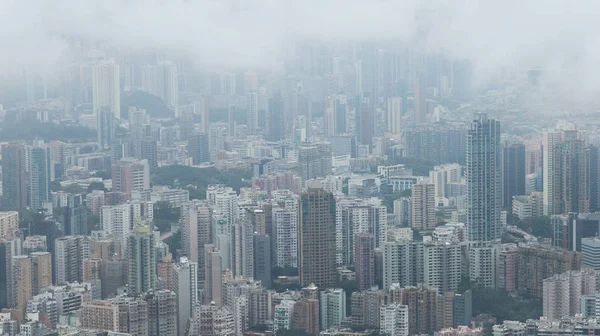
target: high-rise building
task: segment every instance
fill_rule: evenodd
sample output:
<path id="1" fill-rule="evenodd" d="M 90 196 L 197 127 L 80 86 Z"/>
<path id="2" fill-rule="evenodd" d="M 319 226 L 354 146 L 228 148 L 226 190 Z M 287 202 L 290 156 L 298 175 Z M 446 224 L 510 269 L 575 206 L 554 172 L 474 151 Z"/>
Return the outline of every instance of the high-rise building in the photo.
<path id="1" fill-rule="evenodd" d="M 510 208 L 512 205 L 512 200 L 514 196 L 525 195 L 525 154 L 526 152 L 524 143 L 510 143 L 502 146 L 502 208 Z"/>
<path id="2" fill-rule="evenodd" d="M 304 298 L 297 301 L 294 307 L 292 319 L 292 329 L 303 329 L 307 334 L 312 335 L 319 335 L 319 299 L 310 299 Z"/>
<path id="3" fill-rule="evenodd" d="M 233 270 L 234 276 L 241 276 L 249 278 L 252 278 L 254 274 L 253 253 L 253 235 L 254 229 L 251 220 L 249 220 L 250 216 L 246 214 L 245 218 L 239 221 L 233 225 L 232 238 L 232 252 Z"/>
<path id="4" fill-rule="evenodd" d="M 44 202 L 48 201 L 50 198 L 50 156 L 49 149 L 40 144 L 36 144 L 35 146 L 28 148 L 28 170 L 29 202 L 30 209 L 38 210 L 42 208 Z"/>
<path id="5" fill-rule="evenodd" d="M 181 208 L 181 218 L 180 220 L 182 228 L 182 251 L 183 255 L 187 256 L 191 262 L 197 263 L 198 273 L 197 280 L 199 284 L 204 284 L 205 280 L 205 253 L 204 246 L 212 241 L 212 230 L 213 210 L 209 205 L 207 201 L 192 200 Z"/>
<path id="6" fill-rule="evenodd" d="M 582 313 L 581 308 L 581 300 L 583 296 L 596 294 L 596 272 L 593 270 L 585 269 L 581 271 L 568 271 L 564 273 L 555 275 L 549 278 L 543 280 L 543 316 L 549 319 L 559 319 L 566 316 L 572 316 Z"/>
<path id="7" fill-rule="evenodd" d="M 14 302 L 14 307 L 20 312 L 24 313 L 28 302 L 33 296 L 33 291 L 32 260 L 28 256 L 22 255 L 12 256 L 12 269 L 13 281 L 11 291 L 13 292 Z"/>
<path id="8" fill-rule="evenodd" d="M 423 125 L 412 127 L 405 129 L 403 133 L 404 153 L 405 157 L 419 158 L 419 159 L 437 164 L 452 163 L 464 163 L 466 156 L 466 143 L 468 130 L 461 125 L 443 125 L 431 124 L 429 125 Z"/>
<path id="9" fill-rule="evenodd" d="M 300 167 L 301 176 L 304 181 L 318 177 L 324 177 L 331 174 L 332 170 L 332 156 L 331 145 L 328 143 L 318 143 L 316 144 L 309 144 L 303 145 L 298 148 L 298 163 Z"/>
<path id="10" fill-rule="evenodd" d="M 271 288 L 271 270 L 272 266 L 271 259 L 271 240 L 269 236 L 265 234 L 254 234 L 253 239 L 253 251 L 254 257 L 253 264 L 254 270 L 253 279 L 261 281 L 262 286 L 266 288 Z"/>
<path id="11" fill-rule="evenodd" d="M 165 104 L 174 112 L 175 116 L 177 116 L 177 110 L 179 103 L 178 73 L 176 65 L 171 62 L 162 62 L 156 65 L 147 65 L 142 67 L 142 90 L 147 92 L 162 99 Z"/>
<path id="12" fill-rule="evenodd" d="M 285 124 L 284 105 L 284 101 L 280 93 L 276 93 L 273 97 L 269 99 L 268 103 L 268 107 L 266 119 L 266 135 L 265 139 L 269 141 L 279 141 L 285 138 Z"/>
<path id="13" fill-rule="evenodd" d="M 421 78 L 415 78 L 414 98 L 415 104 L 414 116 L 414 120 L 416 125 L 422 124 L 426 122 L 427 112 L 426 102 L 425 95 L 425 84 Z"/>
<path id="14" fill-rule="evenodd" d="M 336 247 L 335 230 L 335 199 L 332 193 L 327 192 L 322 189 L 307 189 L 309 190 L 301 195 L 298 237 L 299 265 L 299 273 L 301 285 L 306 286 L 312 283 L 318 286 L 323 287 L 331 286 L 336 283 L 335 256 Z"/>
<path id="15" fill-rule="evenodd" d="M 179 335 L 185 335 L 185 332 L 189 318 L 191 318 L 194 308 L 198 303 L 197 274 L 198 272 L 197 267 L 198 267 L 197 263 L 190 261 L 183 256 L 180 261 L 173 269 L 173 290 L 176 294 L 177 302 L 178 328 Z"/>
<path id="16" fill-rule="evenodd" d="M 178 336 L 177 303 L 177 298 L 175 293 L 171 291 L 162 289 L 164 290 L 150 291 L 144 298 L 148 305 L 148 336 Z"/>
<path id="17" fill-rule="evenodd" d="M 221 254 L 214 244 L 207 244 L 204 246 L 205 256 L 205 282 L 203 294 L 205 304 L 211 304 L 211 302 L 218 306 L 222 306 L 222 293 L 221 295 L 222 281 Z"/>
<path id="18" fill-rule="evenodd" d="M 28 255 L 31 259 L 32 269 L 32 295 L 37 295 L 41 293 L 41 289 L 52 285 L 52 260 L 50 252 L 35 252 Z"/>
<path id="19" fill-rule="evenodd" d="M 96 117 L 97 139 L 98 143 L 101 148 L 109 148 L 112 143 L 115 136 L 115 118 L 113 113 L 108 106 L 102 106 L 96 113 Z"/>
<path id="20" fill-rule="evenodd" d="M 433 184 L 435 189 L 435 197 L 438 198 L 448 197 L 449 196 L 446 190 L 447 184 L 452 183 L 460 183 L 462 176 L 462 166 L 458 164 L 445 164 L 443 165 L 435 166 L 433 170 L 429 172 L 429 182 Z"/>
<path id="21" fill-rule="evenodd" d="M 334 103 L 334 132 L 337 136 L 337 134 L 343 134 L 347 132 L 347 103 L 346 96 L 339 95 L 335 98 Z"/>
<path id="22" fill-rule="evenodd" d="M 346 317 L 346 295 L 344 290 L 340 288 L 331 288 L 333 289 L 328 289 L 320 293 L 320 300 L 321 322 L 321 328 L 325 330 L 341 327 L 342 322 Z"/>
<path id="23" fill-rule="evenodd" d="M 156 289 L 156 283 L 157 279 L 156 270 L 156 260 L 155 245 L 156 247 L 155 235 L 148 226 L 141 226 L 133 229 L 127 240 L 128 276 L 128 293 L 132 294 L 145 292 Z"/>
<path id="24" fill-rule="evenodd" d="M 590 238 L 583 238 L 581 241 L 581 249 L 583 256 L 584 267 L 597 270 L 600 270 L 600 238 L 597 236 Z"/>
<path id="25" fill-rule="evenodd" d="M 147 161 L 150 168 L 158 167 L 158 152 L 157 141 L 150 137 L 145 137 L 140 140 L 139 150 L 140 148 L 139 158 Z"/>
<path id="26" fill-rule="evenodd" d="M 403 287 L 416 285 L 424 282 L 423 266 L 424 250 L 423 242 L 401 241 L 394 241 L 392 242 L 386 242 L 383 247 L 383 287 L 387 289 L 396 283 Z"/>
<path id="27" fill-rule="evenodd" d="M 466 243 L 435 241 L 424 243 L 423 254 L 423 283 L 431 288 L 437 289 L 440 294 L 450 291 L 456 291 L 461 281 L 462 271 L 465 268 L 463 258 L 466 247 Z"/>
<path id="28" fill-rule="evenodd" d="M 470 246 L 468 251 L 469 255 L 469 276 L 472 281 L 476 281 L 484 287 L 495 288 L 497 287 L 498 274 L 497 274 L 500 251 L 499 245 L 484 243 L 482 244 L 474 244 Z"/>
<path id="29" fill-rule="evenodd" d="M 88 235 L 87 209 L 84 205 L 83 195 L 79 194 L 71 194 L 67 196 L 67 205 L 64 209 L 64 213 L 63 232 L 65 236 L 76 235 Z"/>
<path id="30" fill-rule="evenodd" d="M 193 163 L 196 165 L 210 161 L 209 138 L 208 134 L 202 133 L 198 133 L 191 136 L 188 141 L 188 154 L 192 157 Z"/>
<path id="31" fill-rule="evenodd" d="M 467 226 L 468 237 L 470 241 L 494 241 L 500 239 L 501 233 L 501 198 L 502 194 L 501 171 L 500 130 L 500 124 L 497 120 L 489 118 L 484 114 L 479 114 L 478 118 L 471 123 L 471 128 L 468 133 L 467 142 Z"/>
<path id="32" fill-rule="evenodd" d="M 27 178 L 26 155 L 24 146 L 12 143 L 2 147 L 2 196 L 2 207 L 9 209 L 22 209 L 27 207 Z"/>
<path id="33" fill-rule="evenodd" d="M 0 212 L 0 237 L 11 237 L 15 234 L 19 227 L 19 213 L 16 211 L 9 211 L 5 212 Z"/>
<path id="34" fill-rule="evenodd" d="M 402 98 L 398 97 L 388 98 L 387 105 L 387 131 L 393 134 L 399 135 L 402 131 L 403 125 L 403 113 L 402 108 L 403 102 Z"/>
<path id="35" fill-rule="evenodd" d="M 437 223 L 437 220 L 435 212 L 435 186 L 432 184 L 419 183 L 412 186 L 411 209 L 412 218 L 411 221 L 411 228 L 418 230 L 430 230 L 434 229 Z"/>
<path id="36" fill-rule="evenodd" d="M 355 108 L 356 113 L 355 116 L 356 123 L 355 126 L 355 131 L 357 136 L 357 140 L 359 144 L 370 146 L 372 145 L 373 131 L 373 125 L 374 103 L 371 98 L 366 94 L 364 94 L 363 97 L 357 97 L 357 100 Z"/>
<path id="37" fill-rule="evenodd" d="M 81 325 L 83 328 L 112 331 L 119 331 L 119 309 L 118 305 L 110 301 L 93 301 L 82 305 L 81 318 Z"/>
<path id="38" fill-rule="evenodd" d="M 589 212 L 590 206 L 590 153 L 586 147 L 584 140 L 580 139 L 580 134 L 576 131 L 563 131 L 563 142 L 555 144 L 553 148 L 552 180 L 552 204 L 553 214 L 562 214 L 582 212 L 582 213 Z"/>
<path id="39" fill-rule="evenodd" d="M 277 266 L 282 267 L 288 266 L 297 268 L 298 262 L 298 202 L 296 198 L 290 198 L 285 202 L 283 206 L 272 207 L 272 230 L 274 234 L 274 244 L 273 248 L 274 256 L 274 262 Z"/>
<path id="40" fill-rule="evenodd" d="M 355 264 L 355 235 L 359 233 L 370 233 L 374 239 L 375 247 L 381 246 L 387 239 L 387 209 L 378 198 L 366 198 L 362 199 L 352 198 L 343 198 L 336 201 L 336 259 L 338 264 L 350 266 Z"/>
<path id="41" fill-rule="evenodd" d="M 563 141 L 563 133 L 560 131 L 546 131 L 543 135 L 543 146 L 542 144 L 543 151 L 542 155 L 543 159 L 543 192 L 544 216 L 550 216 L 555 214 L 553 204 L 554 206 L 554 157 L 554 147 Z"/>
<path id="42" fill-rule="evenodd" d="M 130 193 L 135 190 L 139 191 L 147 189 L 150 189 L 150 180 L 149 165 L 147 160 L 137 160 L 130 158 L 124 158 L 112 164 L 112 191 L 116 191 L 124 193 Z"/>
<path id="43" fill-rule="evenodd" d="M 406 336 L 410 335 L 409 330 L 409 311 L 408 306 L 397 303 L 391 303 L 380 308 L 380 332 L 392 336 Z"/>
<path id="44" fill-rule="evenodd" d="M 253 91 L 246 94 L 246 106 L 247 118 L 248 134 L 256 134 L 258 126 L 258 95 L 256 91 Z"/>
<path id="45" fill-rule="evenodd" d="M 276 333 L 281 330 L 290 330 L 292 325 L 292 320 L 295 306 L 295 302 L 291 300 L 287 300 L 283 299 L 279 304 L 275 306 L 274 310 L 273 327 L 273 332 Z"/>
<path id="46" fill-rule="evenodd" d="M 375 254 L 374 256 L 375 243 L 373 235 L 369 233 L 359 233 L 355 235 L 355 243 L 354 264 L 355 266 L 356 280 L 359 290 L 365 290 L 373 287 L 375 283 L 374 279 L 375 269 L 374 270 L 375 262 Z"/>
<path id="47" fill-rule="evenodd" d="M 120 107 L 120 84 L 119 65 L 112 61 L 105 61 L 97 64 L 92 67 L 93 106 L 94 114 L 101 110 L 101 108 L 108 107 L 115 118 L 119 119 L 121 118 Z"/>
<path id="48" fill-rule="evenodd" d="M 229 307 L 221 307 L 213 303 L 205 305 L 198 305 L 195 309 L 194 317 L 190 322 L 190 326 L 188 335 L 203 335 L 228 336 L 236 336 L 236 325 L 234 316 Z"/>
<path id="49" fill-rule="evenodd" d="M 21 255 L 21 238 L 0 238 L 0 307 L 6 308 L 15 306 L 15 302 L 14 281 L 12 267 L 13 263 L 12 258 L 15 256 Z"/>
<path id="50" fill-rule="evenodd" d="M 83 266 L 84 260 L 90 256 L 91 248 L 91 239 L 87 236 L 67 236 L 56 239 L 55 245 L 54 266 L 56 270 L 56 284 L 63 284 L 83 281 Z"/>
<path id="51" fill-rule="evenodd" d="M 408 306 L 409 318 L 409 329 L 411 335 L 420 334 L 429 334 L 436 330 L 437 299 L 438 295 L 437 290 L 421 286 L 419 287 L 409 287 L 403 288 L 401 294 L 402 300 L 402 304 Z"/>

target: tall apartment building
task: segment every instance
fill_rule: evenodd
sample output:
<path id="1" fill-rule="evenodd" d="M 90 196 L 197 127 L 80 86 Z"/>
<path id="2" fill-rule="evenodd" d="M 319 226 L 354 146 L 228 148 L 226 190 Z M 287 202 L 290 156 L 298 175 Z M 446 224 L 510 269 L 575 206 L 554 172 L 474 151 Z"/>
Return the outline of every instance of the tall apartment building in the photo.
<path id="1" fill-rule="evenodd" d="M 488 118 L 486 114 L 479 114 L 478 118 L 472 122 L 467 138 L 466 174 L 467 178 L 467 229 L 469 241 L 494 241 L 500 239 L 501 233 L 501 200 L 502 194 L 500 136 L 500 123 L 496 120 Z"/>
<path id="2" fill-rule="evenodd" d="M 148 336 L 178 336 L 177 303 L 177 298 L 174 292 L 167 290 L 158 290 L 147 293 L 144 298 L 148 305 Z"/>
<path id="3" fill-rule="evenodd" d="M 93 301 L 83 305 L 81 311 L 81 325 L 83 328 L 100 330 L 112 331 L 116 332 L 120 330 L 119 327 L 120 318 L 119 313 L 119 306 L 111 301 Z"/>
<path id="4" fill-rule="evenodd" d="M 15 234 L 19 227 L 19 213 L 16 211 L 9 211 L 5 212 L 0 212 L 0 237 L 4 237 L 6 236 L 11 237 Z"/>
<path id="5" fill-rule="evenodd" d="M 336 243 L 335 235 L 336 207 L 335 199 L 332 193 L 328 193 L 321 189 L 307 189 L 309 190 L 301 195 L 298 237 L 299 265 L 299 273 L 301 285 L 306 286 L 312 283 L 318 286 L 323 287 L 334 285 L 336 281 L 335 259 Z"/>
<path id="6" fill-rule="evenodd" d="M 83 264 L 85 259 L 89 258 L 91 250 L 91 239 L 87 236 L 67 236 L 56 239 L 55 244 L 54 266 L 56 270 L 56 284 L 63 284 L 83 281 Z"/>
<path id="7" fill-rule="evenodd" d="M 26 156 L 25 147 L 19 144 L 14 143 L 10 143 L 2 147 L 2 173 L 3 177 L 2 186 L 2 207 L 9 209 L 22 209 L 27 207 L 28 198 L 27 197 L 27 177 Z"/>
<path id="8" fill-rule="evenodd" d="M 485 287 L 493 288 L 497 287 L 498 272 L 500 253 L 500 249 L 499 245 L 483 243 L 484 244 L 474 244 L 468 248 L 469 268 L 469 276 L 470 280 L 478 283 Z"/>
<path id="9" fill-rule="evenodd" d="M 292 329 L 302 329 L 310 335 L 315 335 L 319 334 L 319 300 L 313 299 L 308 299 L 304 298 L 299 300 L 295 303 L 293 312 L 292 321 Z"/>
<path id="10" fill-rule="evenodd" d="M 518 277 L 517 290 L 520 295 L 528 295 L 538 298 L 543 298 L 543 280 L 548 278 L 554 275 L 566 272 L 570 270 L 580 270 L 583 265 L 583 255 L 579 252 L 571 251 L 539 245 L 523 245 L 518 247 L 519 251 Z"/>
<path id="11" fill-rule="evenodd" d="M 422 242 L 402 241 L 395 241 L 393 242 L 386 242 L 383 247 L 383 287 L 387 289 L 396 283 L 403 287 L 416 285 L 424 282 L 424 270 L 423 266 L 424 254 L 424 246 Z"/>
<path id="12" fill-rule="evenodd" d="M 407 287 L 402 289 L 401 294 L 402 299 L 401 304 L 408 306 L 409 322 L 409 330 L 411 335 L 420 334 L 431 334 L 436 330 L 437 326 L 436 322 L 437 308 L 437 300 L 438 294 L 437 290 L 425 287 Z"/>
<path id="13" fill-rule="evenodd" d="M 127 240 L 128 276 L 128 293 L 133 294 L 146 292 L 157 288 L 156 283 L 157 279 L 156 270 L 156 254 L 155 250 L 156 242 L 155 234 L 146 226 L 135 227 Z"/>
<path id="14" fill-rule="evenodd" d="M 246 94 L 246 105 L 247 119 L 248 133 L 252 135 L 256 134 L 258 126 L 258 94 L 255 90 Z"/>
<path id="15" fill-rule="evenodd" d="M 583 238 L 581 241 L 581 250 L 583 255 L 583 259 L 584 267 L 596 270 L 600 270 L 600 238 L 596 237 L 590 238 Z"/>
<path id="16" fill-rule="evenodd" d="M 308 144 L 298 147 L 298 163 L 302 179 L 304 181 L 318 177 L 324 177 L 331 174 L 332 170 L 332 152 L 330 143 L 317 143 L 313 144 Z"/>
<path id="17" fill-rule="evenodd" d="M 147 65 L 142 67 L 142 90 L 147 92 L 162 99 L 163 102 L 173 111 L 175 116 L 177 116 L 177 110 L 179 103 L 178 72 L 175 64 L 167 61 L 154 65 Z"/>
<path id="18" fill-rule="evenodd" d="M 467 128 L 462 125 L 421 125 L 407 129 L 403 134 L 403 142 L 405 146 L 405 156 L 419 159 L 437 164 L 450 163 L 464 163 L 465 159 L 466 151 Z"/>
<path id="19" fill-rule="evenodd" d="M 456 163 L 450 163 L 452 164 L 447 164 L 435 166 L 433 170 L 429 172 L 429 180 L 434 186 L 435 191 L 434 192 L 436 198 L 444 197 L 448 196 L 446 192 L 446 185 L 450 183 L 457 183 L 461 181 L 462 177 L 462 166 Z"/>
<path id="20" fill-rule="evenodd" d="M 14 298 L 14 306 L 19 312 L 24 313 L 28 302 L 33 296 L 33 292 L 32 259 L 24 255 L 12 256 L 12 269 L 13 281 L 11 290 Z"/>
<path id="21" fill-rule="evenodd" d="M 335 289 L 328 289 L 320 293 L 320 300 L 321 324 L 321 328 L 325 330 L 341 327 L 342 322 L 346 317 L 346 295 L 344 290 L 340 288 Z"/>
<path id="22" fill-rule="evenodd" d="M 285 138 L 285 120 L 284 101 L 280 93 L 276 93 L 273 97 L 269 99 L 267 112 L 266 119 L 266 140 L 275 142 L 281 140 Z"/>
<path id="23" fill-rule="evenodd" d="M 209 141 L 209 137 L 208 133 L 197 133 L 190 136 L 188 140 L 188 153 L 191 157 L 194 165 L 198 165 L 203 163 L 210 162 L 211 158 L 210 154 Z"/>
<path id="24" fill-rule="evenodd" d="M 589 212 L 590 206 L 590 154 L 585 145 L 584 140 L 580 139 L 580 134 L 576 131 L 563 131 L 563 142 L 554 145 L 552 156 L 553 161 L 552 166 L 553 171 L 552 174 L 552 204 L 553 214 L 564 214 L 574 212 Z"/>
<path id="25" fill-rule="evenodd" d="M 423 284 L 438 290 L 439 293 L 442 294 L 448 291 L 456 291 L 461 280 L 462 272 L 464 265 L 464 260 L 463 256 L 466 248 L 466 243 L 433 241 L 424 244 L 423 251 Z"/>
<path id="26" fill-rule="evenodd" d="M 29 203 L 30 208 L 37 210 L 42 209 L 44 203 L 50 199 L 50 189 L 49 185 L 50 181 L 50 155 L 49 148 L 43 146 L 43 144 L 37 144 L 32 147 L 29 147 L 27 151 L 28 173 L 28 181 Z"/>
<path id="27" fill-rule="evenodd" d="M 583 296 L 596 294 L 596 283 L 597 271 L 588 269 L 580 271 L 569 271 L 560 274 L 556 274 L 549 278 L 543 280 L 543 316 L 552 319 L 559 319 L 566 316 L 572 316 L 582 313 L 581 308 L 581 300 Z"/>
<path id="28" fill-rule="evenodd" d="M 31 260 L 32 270 L 32 295 L 36 295 L 40 293 L 43 288 L 47 287 L 52 285 L 52 255 L 48 252 L 34 252 L 28 255 Z"/>
<path id="29" fill-rule="evenodd" d="M 354 242 L 355 252 L 354 254 L 355 258 L 355 272 L 356 280 L 359 290 L 365 290 L 374 286 L 375 282 L 374 276 L 375 272 L 375 244 L 373 235 L 369 233 L 358 233 L 355 237 L 355 244 Z"/>
<path id="30" fill-rule="evenodd" d="M 65 236 L 74 235 L 88 235 L 87 209 L 84 204 L 84 199 L 82 194 L 71 194 L 67 196 L 67 203 L 64 212 L 63 232 Z"/>
<path id="31" fill-rule="evenodd" d="M 210 304 L 206 305 L 198 305 L 195 309 L 194 317 L 191 321 L 188 335 L 199 335 L 204 334 L 222 336 L 232 336 L 236 335 L 235 320 L 232 311 L 227 307 L 221 307 L 215 304 Z"/>
<path id="32" fill-rule="evenodd" d="M 510 143 L 504 145 L 502 148 L 502 207 L 507 208 L 511 207 L 513 197 L 519 195 L 525 195 L 525 178 L 526 174 L 525 169 L 525 145 L 522 143 Z"/>
<path id="33" fill-rule="evenodd" d="M 271 240 L 269 236 L 265 234 L 253 234 L 253 279 L 261 281 L 262 286 L 269 288 L 271 287 L 271 270 L 272 266 L 271 257 Z"/>
<path id="34" fill-rule="evenodd" d="M 349 198 L 342 198 L 336 201 L 336 229 L 337 263 L 340 265 L 355 265 L 355 258 L 354 254 L 355 250 L 355 235 L 359 233 L 368 233 L 374 236 L 375 247 L 378 247 L 387 240 L 387 209 L 378 198 L 367 198 L 363 199 Z"/>
<path id="35" fill-rule="evenodd" d="M 274 236 L 273 238 L 274 244 L 273 249 L 275 257 L 274 263 L 280 267 L 290 266 L 293 267 L 298 267 L 298 230 L 299 226 L 298 219 L 298 200 L 292 197 L 288 202 L 284 202 L 281 206 L 272 206 L 272 224 Z"/>
<path id="36" fill-rule="evenodd" d="M 179 335 L 185 335 L 185 332 L 189 318 L 191 318 L 194 308 L 199 303 L 197 281 L 198 267 L 197 263 L 190 261 L 186 258 L 182 257 L 179 263 L 174 266 L 173 271 L 173 291 L 175 292 L 177 301 L 177 313 L 178 319 L 177 326 Z"/>
<path id="37" fill-rule="evenodd" d="M 386 335 L 395 336 L 406 336 L 410 335 L 409 330 L 409 311 L 408 306 L 397 303 L 391 303 L 380 308 L 380 331 Z"/>
<path id="38" fill-rule="evenodd" d="M 222 293 L 221 295 L 222 281 L 221 254 L 215 245 L 211 244 L 206 244 L 204 248 L 205 254 L 205 282 L 203 294 L 205 304 L 211 304 L 211 302 L 218 306 L 222 306 Z"/>
<path id="39" fill-rule="evenodd" d="M 411 212 L 412 216 L 411 223 L 411 228 L 418 230 L 430 230 L 434 229 L 437 223 L 437 220 L 435 212 L 435 186 L 432 184 L 419 183 L 412 186 L 411 190 L 412 190 L 411 204 L 412 208 Z"/>
<path id="40" fill-rule="evenodd" d="M 543 190 L 544 216 L 550 216 L 555 214 L 554 207 L 554 149 L 556 145 L 563 142 L 564 136 L 563 132 L 559 130 L 545 131 L 543 137 L 543 142 L 542 146 L 543 150 Z"/>
<path id="41" fill-rule="evenodd" d="M 204 255 L 205 253 L 204 246 L 212 241 L 212 224 L 213 210 L 206 201 L 193 200 L 188 203 L 184 204 L 181 209 L 181 216 L 180 220 L 182 231 L 182 251 L 183 255 L 187 256 L 191 262 L 197 263 L 198 272 L 198 276 L 197 280 L 199 284 L 203 284 L 206 280 L 205 275 L 205 260 Z"/>
<path id="42" fill-rule="evenodd" d="M 130 193 L 135 190 L 141 190 L 150 189 L 150 180 L 149 165 L 147 160 L 137 160 L 130 158 L 125 158 L 118 161 L 112 165 L 112 190 L 124 193 Z"/>
<path id="43" fill-rule="evenodd" d="M 92 67 L 92 78 L 93 100 L 93 110 L 96 114 L 102 107 L 108 107 L 116 119 L 121 119 L 120 106 L 120 84 L 119 65 L 114 62 L 114 60 L 101 62 Z"/>

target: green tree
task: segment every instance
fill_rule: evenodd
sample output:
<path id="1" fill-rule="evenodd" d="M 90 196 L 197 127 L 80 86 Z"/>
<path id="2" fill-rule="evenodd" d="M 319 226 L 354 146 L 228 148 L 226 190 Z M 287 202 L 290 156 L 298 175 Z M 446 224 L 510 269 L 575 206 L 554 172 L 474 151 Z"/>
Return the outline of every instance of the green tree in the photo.
<path id="1" fill-rule="evenodd" d="M 110 179 L 111 177 L 111 173 L 107 171 L 103 170 L 98 170 L 91 176 L 94 177 L 101 178 L 104 180 Z"/>
<path id="2" fill-rule="evenodd" d="M 550 217 L 546 216 L 541 216 L 537 217 L 534 217 L 516 221 L 516 226 L 525 231 L 537 237 L 548 238 L 553 238 L 553 228 L 551 224 Z"/>
<path id="3" fill-rule="evenodd" d="M 64 187 L 63 190 L 64 191 L 68 193 L 77 194 L 81 193 L 85 190 L 75 182 Z"/>
<path id="4" fill-rule="evenodd" d="M 98 190 L 107 191 L 103 182 L 93 182 L 91 183 L 90 183 L 87 189 L 87 192 L 90 193 L 94 190 Z"/>

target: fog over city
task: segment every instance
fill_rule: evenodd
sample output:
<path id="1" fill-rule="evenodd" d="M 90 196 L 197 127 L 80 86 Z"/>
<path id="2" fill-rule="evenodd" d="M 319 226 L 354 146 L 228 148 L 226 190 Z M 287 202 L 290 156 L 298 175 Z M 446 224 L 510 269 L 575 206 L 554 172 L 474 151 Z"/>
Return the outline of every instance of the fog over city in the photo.
<path id="1" fill-rule="evenodd" d="M 476 79 L 482 83 L 500 73 L 517 69 L 543 69 L 548 82 L 585 96 L 594 95 L 600 78 L 600 43 L 597 18 L 600 13 L 600 5 L 597 1 L 537 0 L 532 1 L 416 0 L 395 1 L 289 0 L 284 1 L 266 0 L 179 0 L 171 1 L 149 0 L 120 1 L 34 0 L 27 1 L 5 0 L 0 9 L 0 44 L 4 47 L 0 57 L 0 71 L 9 72 L 22 67 L 36 66 L 41 71 L 51 71 L 50 66 L 70 51 L 66 40 L 74 37 L 88 39 L 111 46 L 141 50 L 158 50 L 175 55 L 186 55 L 198 65 L 227 69 L 246 68 L 271 69 L 283 59 L 286 50 L 294 41 L 315 40 L 331 43 L 353 41 L 391 41 L 387 45 L 393 48 L 406 43 L 430 51 L 443 51 L 453 56 L 473 61 Z"/>

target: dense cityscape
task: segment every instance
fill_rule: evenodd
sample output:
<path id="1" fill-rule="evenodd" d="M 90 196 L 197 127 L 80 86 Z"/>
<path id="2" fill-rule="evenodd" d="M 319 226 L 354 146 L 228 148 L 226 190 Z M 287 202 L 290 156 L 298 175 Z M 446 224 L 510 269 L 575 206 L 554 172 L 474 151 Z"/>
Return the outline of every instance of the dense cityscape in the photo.
<path id="1" fill-rule="evenodd" d="M 419 42 L 420 30 L 414 39 L 285 39 L 274 64 L 208 64 L 159 44 L 151 48 L 128 47 L 96 36 L 60 36 L 67 48 L 57 61 L 42 67 L 20 63 L 0 73 L 0 336 L 407 336 L 411 335 L 492 336 L 600 335 L 600 106 L 597 99 L 571 93 L 581 87 L 556 88 L 555 70 L 514 64 L 486 77 L 475 60 Z"/>

